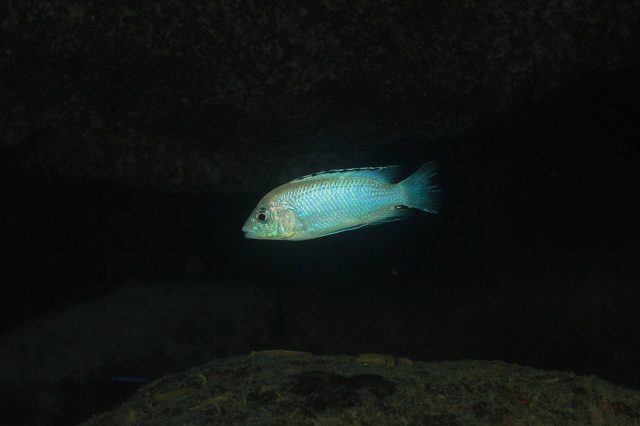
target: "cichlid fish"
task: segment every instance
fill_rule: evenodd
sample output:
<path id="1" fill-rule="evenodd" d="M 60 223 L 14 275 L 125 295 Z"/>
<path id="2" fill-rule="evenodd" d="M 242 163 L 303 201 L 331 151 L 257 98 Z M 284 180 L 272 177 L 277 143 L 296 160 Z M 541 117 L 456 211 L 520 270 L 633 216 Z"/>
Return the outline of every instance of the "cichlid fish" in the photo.
<path id="1" fill-rule="evenodd" d="M 435 164 L 429 161 L 407 178 L 397 183 L 400 166 L 373 167 L 333 170 L 313 174 L 295 179 L 274 189 L 262 198 L 243 226 L 245 238 L 300 241 L 311 239 L 372 225 L 376 225 L 403 219 L 409 214 L 411 208 L 435 214 L 439 206 L 438 193 L 439 189 L 431 183 L 436 171 Z"/>

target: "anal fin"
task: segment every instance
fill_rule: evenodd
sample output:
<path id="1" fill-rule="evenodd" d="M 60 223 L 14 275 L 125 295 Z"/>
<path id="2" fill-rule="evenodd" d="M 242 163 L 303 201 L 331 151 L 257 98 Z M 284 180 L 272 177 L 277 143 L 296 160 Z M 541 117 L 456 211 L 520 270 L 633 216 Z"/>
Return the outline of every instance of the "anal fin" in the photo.
<path id="1" fill-rule="evenodd" d="M 412 215 L 412 211 L 409 207 L 402 205 L 395 205 L 394 207 L 382 209 L 378 215 L 374 216 L 373 220 L 366 224 L 372 226 L 396 221 L 403 220 Z"/>

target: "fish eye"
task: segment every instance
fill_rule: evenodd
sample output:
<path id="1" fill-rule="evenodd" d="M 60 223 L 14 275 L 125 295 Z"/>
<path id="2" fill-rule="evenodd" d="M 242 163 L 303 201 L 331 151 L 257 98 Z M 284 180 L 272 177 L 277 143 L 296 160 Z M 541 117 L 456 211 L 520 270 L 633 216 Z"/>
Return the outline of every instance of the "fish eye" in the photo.
<path id="1" fill-rule="evenodd" d="M 257 213 L 256 219 L 261 222 L 265 222 L 267 219 L 268 218 L 266 209 L 261 209 L 258 214 Z"/>

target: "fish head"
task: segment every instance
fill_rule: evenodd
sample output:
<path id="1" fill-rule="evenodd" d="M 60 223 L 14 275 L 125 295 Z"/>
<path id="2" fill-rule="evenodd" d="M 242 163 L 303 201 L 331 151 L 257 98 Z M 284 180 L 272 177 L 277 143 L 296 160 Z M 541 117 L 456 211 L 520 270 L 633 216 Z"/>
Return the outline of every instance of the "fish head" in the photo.
<path id="1" fill-rule="evenodd" d="M 248 218 L 242 228 L 246 238 L 255 239 L 262 239 L 279 240 L 292 239 L 301 228 L 299 219 L 294 209 L 284 205 L 277 204 L 266 202 L 262 200 Z"/>

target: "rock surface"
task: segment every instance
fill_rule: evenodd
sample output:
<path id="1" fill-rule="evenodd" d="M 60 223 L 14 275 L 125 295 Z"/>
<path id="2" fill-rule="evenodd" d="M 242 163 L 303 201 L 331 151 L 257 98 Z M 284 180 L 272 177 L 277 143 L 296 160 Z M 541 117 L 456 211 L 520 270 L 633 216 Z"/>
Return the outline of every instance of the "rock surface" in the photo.
<path id="1" fill-rule="evenodd" d="M 87 416 L 87 409 L 101 411 L 126 398 L 141 382 L 174 371 L 179 371 L 215 358 L 244 352 L 271 342 L 269 311 L 257 288 L 233 284 L 223 287 L 186 284 L 178 286 L 163 285 L 123 287 L 98 300 L 80 304 L 42 317 L 0 335 L 0 425 L 36 424 L 41 425 L 75 424 Z"/>
<path id="2" fill-rule="evenodd" d="M 0 109 L 0 147 L 25 164 L 65 174 L 105 179 L 168 190 L 210 193 L 264 189 L 266 182 L 275 182 L 325 168 L 362 165 L 379 146 L 407 137 L 436 138 L 460 134 L 476 123 L 500 115 L 521 100 L 534 98 L 576 76 L 619 68 L 637 54 L 640 38 L 640 4 L 630 0 L 587 1 L 495 0 L 485 3 L 434 1 L 423 7 L 422 2 L 405 3 L 328 0 L 309 2 L 258 3 L 253 1 L 187 2 L 172 0 L 136 5 L 32 0 L 8 3 L 9 11 L 0 23 L 5 46 L 0 53 Z"/>
<path id="3" fill-rule="evenodd" d="M 138 390 L 131 399 L 114 410 L 87 421 L 86 426 L 137 425 L 255 425 L 402 425 L 415 424 L 468 425 L 566 424 L 628 425 L 640 422 L 640 393 L 619 388 L 597 379 L 577 376 L 568 373 L 543 371 L 497 362 L 483 362 L 473 361 L 430 363 L 403 361 L 394 366 L 383 363 L 363 363 L 352 357 L 280 354 L 276 351 L 218 360 L 179 374 L 167 376 Z"/>

